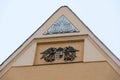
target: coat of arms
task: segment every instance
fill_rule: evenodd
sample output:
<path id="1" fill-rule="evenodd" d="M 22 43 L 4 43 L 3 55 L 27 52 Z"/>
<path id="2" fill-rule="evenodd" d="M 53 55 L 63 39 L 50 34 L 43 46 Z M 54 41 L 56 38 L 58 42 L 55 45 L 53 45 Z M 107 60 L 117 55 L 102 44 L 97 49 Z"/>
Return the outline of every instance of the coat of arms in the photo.
<path id="1" fill-rule="evenodd" d="M 43 52 L 39 54 L 43 54 L 42 55 L 41 59 L 43 59 L 47 62 L 52 62 L 56 60 L 54 59 L 59 59 L 63 58 L 65 62 L 66 61 L 73 61 L 74 60 L 76 56 L 76 52 L 77 52 L 79 51 L 70 46 L 64 48 L 58 47 L 60 48 L 55 48 L 53 47 L 49 48 Z"/>

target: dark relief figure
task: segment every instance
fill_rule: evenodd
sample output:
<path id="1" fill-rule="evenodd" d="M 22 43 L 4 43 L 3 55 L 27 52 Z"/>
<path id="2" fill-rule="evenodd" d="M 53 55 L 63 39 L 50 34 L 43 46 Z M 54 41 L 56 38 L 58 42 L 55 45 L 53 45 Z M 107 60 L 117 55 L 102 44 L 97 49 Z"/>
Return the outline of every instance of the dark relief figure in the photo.
<path id="1" fill-rule="evenodd" d="M 41 53 L 42 54 L 44 55 L 40 58 L 43 59 L 43 57 L 46 62 L 51 62 L 55 60 L 55 54 L 57 49 L 55 48 L 50 48 Z"/>
<path id="2" fill-rule="evenodd" d="M 74 60 L 76 56 L 76 52 L 77 52 L 79 51 L 73 48 L 74 47 L 68 46 L 70 47 L 65 47 L 64 50 L 64 59 L 65 61 L 69 61 L 70 59 L 70 61 Z"/>
<path id="3" fill-rule="evenodd" d="M 42 54 L 43 54 L 41 58 L 42 59 L 43 59 L 47 62 L 52 62 L 56 60 L 54 59 L 61 59 L 64 55 L 64 61 L 73 61 L 74 60 L 76 56 L 76 52 L 77 52 L 79 51 L 70 46 L 67 47 L 63 48 L 59 47 L 57 50 L 57 48 L 53 48 L 53 47 L 48 49 L 41 53 Z"/>

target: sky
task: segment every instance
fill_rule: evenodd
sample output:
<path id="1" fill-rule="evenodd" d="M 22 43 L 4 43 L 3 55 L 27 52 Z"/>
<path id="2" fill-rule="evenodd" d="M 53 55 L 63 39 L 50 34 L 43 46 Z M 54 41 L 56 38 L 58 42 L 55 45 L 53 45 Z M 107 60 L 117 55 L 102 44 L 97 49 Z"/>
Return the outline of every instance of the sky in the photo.
<path id="1" fill-rule="evenodd" d="M 0 0 L 0 64 L 18 48 L 29 36 L 45 22 L 58 8 L 65 5 L 69 7 L 88 27 L 114 54 L 120 59 L 120 16 L 120 0 Z"/>

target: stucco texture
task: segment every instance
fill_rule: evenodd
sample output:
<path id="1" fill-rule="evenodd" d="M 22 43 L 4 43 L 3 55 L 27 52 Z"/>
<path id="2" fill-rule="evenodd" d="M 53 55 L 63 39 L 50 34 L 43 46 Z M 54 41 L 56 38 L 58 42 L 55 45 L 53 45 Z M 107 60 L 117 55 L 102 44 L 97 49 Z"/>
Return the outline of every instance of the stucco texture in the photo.
<path id="1" fill-rule="evenodd" d="M 6 74 L 7 75 L 2 76 L 2 78 L 0 80 L 120 80 L 120 75 L 117 74 L 107 62 L 93 62 L 89 63 L 76 63 L 62 64 L 46 65 L 38 66 L 34 66 L 18 67 L 14 67 L 9 70 Z"/>

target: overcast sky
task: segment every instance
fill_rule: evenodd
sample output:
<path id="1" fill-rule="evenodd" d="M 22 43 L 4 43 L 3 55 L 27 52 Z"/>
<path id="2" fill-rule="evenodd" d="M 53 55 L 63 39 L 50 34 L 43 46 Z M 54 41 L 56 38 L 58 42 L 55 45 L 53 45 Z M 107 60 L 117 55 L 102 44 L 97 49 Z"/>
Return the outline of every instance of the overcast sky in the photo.
<path id="1" fill-rule="evenodd" d="M 120 59 L 120 16 L 120 0 L 0 0 L 0 64 L 22 44 L 30 35 L 46 21 L 59 7 L 65 5 L 72 9 L 73 12 L 89 27 L 92 31 L 108 48 Z"/>

